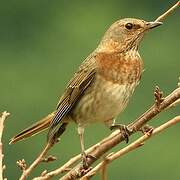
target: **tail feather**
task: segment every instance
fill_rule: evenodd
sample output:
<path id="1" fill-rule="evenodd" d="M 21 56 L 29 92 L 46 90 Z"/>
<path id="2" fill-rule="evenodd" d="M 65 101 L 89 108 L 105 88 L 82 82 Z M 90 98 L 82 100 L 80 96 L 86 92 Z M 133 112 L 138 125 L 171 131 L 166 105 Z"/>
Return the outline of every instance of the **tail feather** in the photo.
<path id="1" fill-rule="evenodd" d="M 49 127 L 52 120 L 55 114 L 55 111 L 51 113 L 47 116 L 41 120 L 34 124 L 30 127 L 24 130 L 12 138 L 10 140 L 9 144 L 13 144 L 19 141 L 35 135 L 48 128 Z"/>

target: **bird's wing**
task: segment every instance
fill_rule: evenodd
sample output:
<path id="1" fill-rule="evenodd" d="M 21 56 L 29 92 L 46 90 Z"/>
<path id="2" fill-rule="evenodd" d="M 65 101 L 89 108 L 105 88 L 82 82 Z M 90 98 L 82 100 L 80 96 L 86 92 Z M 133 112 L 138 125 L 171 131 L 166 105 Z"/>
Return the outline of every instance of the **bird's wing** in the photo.
<path id="1" fill-rule="evenodd" d="M 77 101 L 81 95 L 89 85 L 90 85 L 94 78 L 96 73 L 96 66 L 95 59 L 91 54 L 82 64 L 79 69 L 75 74 L 73 78 L 72 78 L 67 86 L 63 95 L 60 99 L 60 100 L 57 106 L 57 111 L 51 123 L 48 135 L 48 139 L 51 139 L 58 130 L 59 129 L 59 125 L 61 121 L 69 112 Z"/>

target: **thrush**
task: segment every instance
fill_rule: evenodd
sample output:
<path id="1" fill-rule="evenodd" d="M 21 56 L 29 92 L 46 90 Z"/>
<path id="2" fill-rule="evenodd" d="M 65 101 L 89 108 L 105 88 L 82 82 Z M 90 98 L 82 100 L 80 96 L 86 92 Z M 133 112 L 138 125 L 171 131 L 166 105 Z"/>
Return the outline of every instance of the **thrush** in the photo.
<path id="1" fill-rule="evenodd" d="M 57 105 L 56 110 L 35 124 L 19 133 L 10 140 L 10 143 L 14 143 L 38 133 L 45 129 L 49 128 L 47 140 L 50 141 L 57 139 L 65 130 L 69 123 L 74 121 L 77 125 L 78 133 L 80 137 L 80 142 L 82 155 L 83 165 L 87 165 L 87 156 L 85 153 L 84 140 L 83 136 L 85 127 L 89 124 L 97 122 L 102 122 L 111 129 L 114 127 L 118 127 L 123 131 L 125 126 L 121 125 L 116 125 L 115 122 L 116 117 L 124 110 L 127 105 L 129 100 L 140 80 L 143 69 L 143 62 L 138 52 L 139 45 L 145 33 L 154 28 L 162 24 L 161 22 L 148 22 L 140 19 L 126 18 L 117 21 L 111 25 L 109 29 L 105 33 L 97 48 L 84 60 L 68 84 Z"/>

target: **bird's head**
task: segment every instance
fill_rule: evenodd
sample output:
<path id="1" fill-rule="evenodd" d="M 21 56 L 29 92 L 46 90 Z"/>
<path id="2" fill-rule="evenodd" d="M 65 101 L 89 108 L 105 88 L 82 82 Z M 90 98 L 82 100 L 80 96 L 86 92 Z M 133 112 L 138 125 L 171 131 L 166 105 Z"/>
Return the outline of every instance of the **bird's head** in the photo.
<path id="1" fill-rule="evenodd" d="M 111 25 L 109 29 L 106 32 L 100 44 L 100 48 L 106 48 L 117 51 L 125 51 L 131 49 L 137 49 L 140 42 L 146 32 L 162 24 L 162 22 L 158 22 L 156 21 L 152 22 L 148 22 L 140 19 L 130 18 L 126 18 L 117 21 Z"/>

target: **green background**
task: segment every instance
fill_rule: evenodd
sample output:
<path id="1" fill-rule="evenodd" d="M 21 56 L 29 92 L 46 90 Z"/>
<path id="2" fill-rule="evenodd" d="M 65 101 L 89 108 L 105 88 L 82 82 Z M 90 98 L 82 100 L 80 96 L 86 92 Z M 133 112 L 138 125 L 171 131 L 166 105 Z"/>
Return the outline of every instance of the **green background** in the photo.
<path id="1" fill-rule="evenodd" d="M 162 1 L 158 0 L 147 1 L 139 0 L 133 1 L 127 0 L 93 1 L 31 0 L 27 1 L 21 0 L 1 0 L 0 13 L 0 111 L 8 110 L 12 114 L 5 123 L 3 142 L 4 143 L 3 150 L 5 155 L 4 162 L 6 165 L 5 176 L 9 179 L 18 179 L 21 173 L 16 164 L 16 160 L 24 158 L 29 165 L 41 150 L 46 141 L 46 132 L 22 142 L 9 146 L 8 142 L 11 137 L 21 130 L 55 109 L 58 98 L 62 93 L 67 82 L 84 58 L 95 49 L 103 34 L 108 27 L 116 20 L 125 17 L 134 17 L 152 21 L 170 7 L 176 1 Z M 148 108 L 153 102 L 153 92 L 155 85 L 159 85 L 166 94 L 170 93 L 177 85 L 178 79 L 180 75 L 179 36 L 180 30 L 179 11 L 176 11 L 164 21 L 164 25 L 154 30 L 147 35 L 141 44 L 140 53 L 144 60 L 145 68 L 140 84 L 125 111 L 117 121 L 127 124 L 138 116 Z M 159 179 L 157 180 L 180 179 L 180 158 L 179 154 L 180 150 L 180 126 L 176 125 L 149 141 L 141 148 L 122 157 L 110 165 L 108 169 L 108 179 L 145 180 Z M 49 164 L 42 164 L 34 171 L 29 179 L 40 174 L 44 169 L 51 170 L 61 165 L 74 155 L 80 152 L 80 146 L 75 124 L 71 124 L 59 143 L 49 153 L 57 156 L 58 160 Z M 85 140 L 86 148 L 97 142 L 111 132 L 101 124 L 97 124 L 87 127 L 85 133 Z M 177 107 L 166 112 L 162 113 L 151 122 L 151 125 L 156 126 L 179 114 L 179 110 Z M 114 151 L 125 145 L 123 144 L 117 146 Z M 98 175 L 92 179 L 100 179 Z M 136 135 L 131 138 L 131 142 L 137 135 Z"/>

